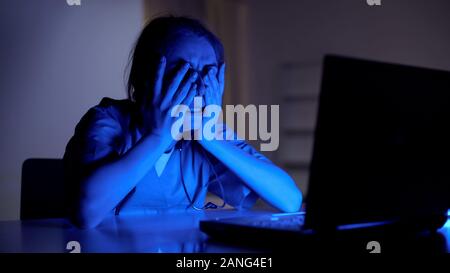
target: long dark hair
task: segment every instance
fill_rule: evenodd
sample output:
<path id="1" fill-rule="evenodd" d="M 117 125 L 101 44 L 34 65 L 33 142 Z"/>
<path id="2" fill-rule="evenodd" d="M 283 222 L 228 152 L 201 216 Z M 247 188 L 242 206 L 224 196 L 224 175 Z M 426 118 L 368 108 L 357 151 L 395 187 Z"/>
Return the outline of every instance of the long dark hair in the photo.
<path id="1" fill-rule="evenodd" d="M 192 34 L 206 39 L 214 49 L 218 65 L 224 62 L 224 53 L 223 46 L 220 40 L 199 21 L 195 19 L 184 17 L 168 16 L 164 16 L 153 19 L 149 22 L 142 31 L 136 43 L 130 59 L 131 65 L 127 86 L 128 98 L 139 103 L 142 98 L 144 92 L 153 92 L 149 86 L 153 81 L 159 59 L 170 41 L 179 35 L 188 34 Z"/>

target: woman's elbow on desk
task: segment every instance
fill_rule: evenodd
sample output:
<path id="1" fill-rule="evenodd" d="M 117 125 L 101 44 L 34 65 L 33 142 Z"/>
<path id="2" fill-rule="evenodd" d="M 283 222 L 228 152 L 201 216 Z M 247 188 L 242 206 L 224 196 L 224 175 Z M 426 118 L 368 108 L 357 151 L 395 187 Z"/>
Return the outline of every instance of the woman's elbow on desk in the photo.
<path id="1" fill-rule="evenodd" d="M 287 213 L 298 212 L 301 208 L 303 200 L 303 195 L 301 191 L 296 184 L 296 183 L 286 172 L 282 171 L 281 172 L 282 175 L 279 176 L 280 181 L 284 181 L 282 182 L 283 188 L 278 191 L 273 192 L 274 194 L 272 198 L 272 202 L 274 206 L 283 212 Z"/>
<path id="2" fill-rule="evenodd" d="M 85 188 L 83 192 L 83 189 L 75 202 L 74 203 L 70 215 L 71 220 L 73 224 L 80 228 L 85 229 L 93 228 L 99 225 L 105 216 L 102 212 L 100 201 L 98 196 L 93 195 L 89 196 L 86 192 Z"/>
<path id="3" fill-rule="evenodd" d="M 96 216 L 95 210 L 88 204 L 84 203 L 80 201 L 77 205 L 73 211 L 70 216 L 70 219 L 73 224 L 79 228 L 83 229 L 87 229 L 94 228 L 99 225 L 102 220 L 102 218 L 97 215 Z"/>
<path id="4" fill-rule="evenodd" d="M 279 209 L 284 212 L 289 213 L 298 212 L 301 208 L 303 197 L 302 192 L 297 187 L 296 189 L 289 193 L 288 195 L 279 206 Z"/>
<path id="5" fill-rule="evenodd" d="M 247 180 L 243 179 L 246 183 L 262 200 L 284 213 L 298 212 L 301 208 L 303 197 L 301 190 L 297 186 L 294 180 L 283 170 L 272 164 L 268 165 L 266 164 L 259 170 L 263 171 L 253 171 L 254 176 L 246 176 Z"/>

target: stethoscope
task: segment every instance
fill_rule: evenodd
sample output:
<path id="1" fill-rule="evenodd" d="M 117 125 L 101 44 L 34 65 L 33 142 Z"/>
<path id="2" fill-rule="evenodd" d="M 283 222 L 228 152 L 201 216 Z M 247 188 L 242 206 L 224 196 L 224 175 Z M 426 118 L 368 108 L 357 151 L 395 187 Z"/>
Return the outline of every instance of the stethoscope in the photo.
<path id="1" fill-rule="evenodd" d="M 208 163 L 212 170 L 214 174 L 216 179 L 212 182 L 218 182 L 221 192 L 221 197 L 223 201 L 221 205 L 219 206 L 213 203 L 214 202 L 209 202 L 205 205 L 203 207 L 199 208 L 195 206 L 195 202 L 197 199 L 197 195 L 194 195 L 194 198 L 191 198 L 187 189 L 184 179 L 184 175 L 182 164 L 183 166 L 183 160 L 182 156 L 183 152 L 182 153 L 184 141 L 180 140 L 176 145 L 176 149 L 179 151 L 180 155 L 180 164 L 181 180 L 184 191 L 189 202 L 191 207 L 196 210 L 200 211 L 208 209 L 215 209 L 224 208 L 226 205 L 224 190 L 222 183 L 214 169 L 214 168 L 210 161 L 206 153 L 202 148 L 201 150 L 203 154 L 205 159 Z M 208 187 L 210 182 L 209 181 L 207 185 Z"/>

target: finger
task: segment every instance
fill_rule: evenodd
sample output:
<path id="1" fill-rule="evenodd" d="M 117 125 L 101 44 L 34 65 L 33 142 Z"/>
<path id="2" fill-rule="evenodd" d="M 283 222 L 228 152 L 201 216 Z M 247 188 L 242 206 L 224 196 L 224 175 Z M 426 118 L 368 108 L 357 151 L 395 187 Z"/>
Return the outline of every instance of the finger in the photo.
<path id="1" fill-rule="evenodd" d="M 201 83 L 198 87 L 199 96 L 203 96 L 205 95 L 206 87 L 205 77 L 203 76 L 199 78 L 201 82 Z"/>
<path id="2" fill-rule="evenodd" d="M 196 95 L 197 90 L 197 84 L 193 83 L 195 84 L 192 84 L 186 97 L 182 100 L 181 104 L 188 105 L 190 105 L 191 104 L 193 100 Z"/>
<path id="3" fill-rule="evenodd" d="M 212 104 L 214 101 L 214 91 L 212 87 L 212 84 L 207 74 L 205 78 L 205 83 L 207 84 L 207 88 L 206 88 L 204 93 L 205 103 L 208 105 Z"/>
<path id="4" fill-rule="evenodd" d="M 175 75 L 172 81 L 169 85 L 167 92 L 166 97 L 172 98 L 177 90 L 180 84 L 184 78 L 190 67 L 190 65 L 189 63 L 185 63 L 182 67 Z"/>
<path id="5" fill-rule="evenodd" d="M 203 79 L 203 81 L 206 93 L 212 86 L 212 84 L 209 77 L 209 74 L 205 74 L 207 75 L 204 75 L 202 79 Z"/>
<path id="6" fill-rule="evenodd" d="M 223 93 L 225 82 L 225 70 L 226 66 L 225 63 L 222 63 L 219 69 L 218 76 L 218 80 L 220 88 L 222 91 Z"/>
<path id="7" fill-rule="evenodd" d="M 220 93 L 221 92 L 219 83 L 216 74 L 217 76 L 217 68 L 215 67 L 213 68 L 211 68 L 207 75 L 208 81 L 207 79 L 208 84 L 210 87 L 210 92 L 216 93 Z"/>
<path id="8" fill-rule="evenodd" d="M 192 85 L 196 80 L 198 76 L 198 74 L 197 72 L 193 72 L 189 78 L 183 82 L 177 92 L 174 96 L 173 98 L 166 97 L 166 99 L 172 99 L 172 104 L 180 104 L 188 94 Z"/>
<path id="9" fill-rule="evenodd" d="M 166 67 L 166 59 L 163 55 L 160 59 L 157 70 L 156 72 L 154 85 L 153 90 L 153 103 L 161 101 L 162 91 L 163 80 Z"/>
<path id="10" fill-rule="evenodd" d="M 205 89 L 204 87 L 203 94 L 204 98 L 205 96 L 205 102 L 207 97 L 208 99 L 212 94 L 212 88 L 213 84 L 212 84 L 208 74 L 206 74 L 203 78 Z"/>
<path id="11" fill-rule="evenodd" d="M 214 67 L 209 70 L 208 75 L 209 81 L 213 90 L 218 90 L 216 91 L 220 92 L 219 88 L 219 84 L 216 74 L 217 76 L 217 69 Z"/>

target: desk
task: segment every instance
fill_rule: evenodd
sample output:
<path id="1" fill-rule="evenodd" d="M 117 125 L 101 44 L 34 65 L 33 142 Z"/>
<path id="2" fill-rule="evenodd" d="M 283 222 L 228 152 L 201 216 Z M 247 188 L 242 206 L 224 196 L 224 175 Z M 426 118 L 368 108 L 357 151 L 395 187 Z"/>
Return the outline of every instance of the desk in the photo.
<path id="1" fill-rule="evenodd" d="M 65 219 L 51 219 L 16 221 L 0 221 L 0 252 L 69 252 L 66 248 L 68 241 L 78 241 L 81 246 L 81 252 L 106 252 L 110 253 L 125 252 L 159 252 L 163 253 L 222 252 L 251 252 L 256 250 L 234 247 L 223 244 L 210 242 L 207 235 L 201 232 L 198 227 L 200 220 L 229 217 L 257 215 L 270 212 L 256 211 L 212 210 L 206 211 L 183 213 L 172 213 L 142 216 L 116 216 L 106 219 L 97 227 L 93 229 L 78 229 Z"/>
<path id="2" fill-rule="evenodd" d="M 217 253 L 226 252 L 253 252 L 258 250 L 217 243 L 210 239 L 198 229 L 199 220 L 218 218 L 266 214 L 271 212 L 257 211 L 212 210 L 203 212 L 175 213 L 145 216 L 117 216 L 106 219 L 95 229 L 82 230 L 75 227 L 65 219 L 52 219 L 17 221 L 0 221 L 0 252 L 68 252 L 65 247 L 69 241 L 78 241 L 81 246 L 81 252 L 156 252 L 169 253 L 213 252 Z M 446 239 L 447 251 L 450 251 L 450 220 L 439 232 Z"/>

